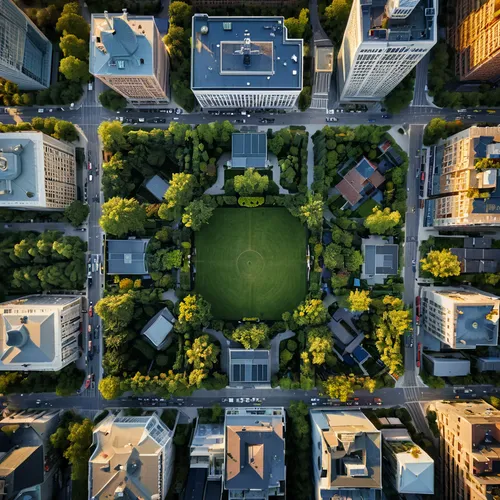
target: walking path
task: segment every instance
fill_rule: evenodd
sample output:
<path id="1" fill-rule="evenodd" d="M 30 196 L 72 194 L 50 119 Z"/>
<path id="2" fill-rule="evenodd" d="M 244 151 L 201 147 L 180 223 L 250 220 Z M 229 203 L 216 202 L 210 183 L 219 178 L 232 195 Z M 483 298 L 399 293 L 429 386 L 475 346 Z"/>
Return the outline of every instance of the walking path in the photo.
<path id="1" fill-rule="evenodd" d="M 271 347 L 270 351 L 271 363 L 271 373 L 276 374 L 279 370 L 279 348 L 281 341 L 289 339 L 295 337 L 295 332 L 289 330 L 285 330 L 287 331 L 277 334 L 271 341 Z"/>
<path id="2" fill-rule="evenodd" d="M 226 338 L 222 332 L 209 328 L 205 328 L 202 330 L 212 336 L 219 341 L 221 348 L 221 368 L 223 372 L 228 373 L 229 365 L 229 353 L 228 355 L 229 348 L 235 348 L 239 347 L 239 344 Z"/>
<path id="3" fill-rule="evenodd" d="M 214 185 L 213 185 L 206 190 L 204 194 L 215 195 L 219 195 L 224 194 L 224 165 L 220 162 L 217 167 L 217 179 Z"/>

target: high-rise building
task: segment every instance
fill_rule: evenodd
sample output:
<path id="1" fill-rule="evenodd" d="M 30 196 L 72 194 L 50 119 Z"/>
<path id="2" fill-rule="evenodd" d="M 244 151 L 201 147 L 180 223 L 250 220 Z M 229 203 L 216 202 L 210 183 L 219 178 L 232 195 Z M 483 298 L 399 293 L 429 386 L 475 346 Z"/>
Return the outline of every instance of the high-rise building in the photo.
<path id="1" fill-rule="evenodd" d="M 490 500 L 496 498 L 500 491 L 500 411 L 483 401 L 452 402 L 436 402 L 437 423 L 440 435 L 440 497 L 444 500 Z"/>
<path id="2" fill-rule="evenodd" d="M 285 497 L 286 485 L 285 446 L 285 412 L 283 408 L 227 408 L 225 415 L 224 487 L 228 492 L 229 500 L 245 498 L 252 498 L 262 500 L 267 500 L 272 497 Z"/>
<path id="3" fill-rule="evenodd" d="M 421 323 L 426 333 L 430 334 L 446 345 L 453 349 L 474 349 L 478 346 L 496 346 L 498 342 L 498 325 L 500 305 L 500 298 L 478 290 L 446 287 L 423 287 L 421 294 Z"/>
<path id="4" fill-rule="evenodd" d="M 500 162 L 500 127 L 481 127 L 473 126 L 442 141 L 431 150 L 430 176 L 428 180 L 431 197 L 425 202 L 425 225 L 437 227 L 488 225 L 496 226 L 500 224 L 500 169 L 492 167 Z"/>
<path id="5" fill-rule="evenodd" d="M 38 90 L 46 88 L 50 85 L 52 58 L 52 44 L 35 25 L 15 4 L 12 0 L 0 0 L 0 76 L 18 85 L 21 90 Z"/>
<path id="6" fill-rule="evenodd" d="M 450 27 L 448 34 L 448 41 L 455 50 L 455 67 L 456 73 L 460 80 L 483 80 L 496 81 L 500 76 L 500 0 L 484 0 L 480 1 L 466 0 L 457 0 L 454 7 L 455 15 L 455 21 Z"/>
<path id="7" fill-rule="evenodd" d="M 93 14 L 91 24 L 90 59 L 89 68 L 90 72 L 133 104 L 161 104 L 169 102 L 169 63 L 167 51 L 153 17 L 128 15 L 125 8 L 122 14 Z"/>
<path id="8" fill-rule="evenodd" d="M 75 146 L 53 138 L 41 132 L 33 131 L 0 133 L 0 207 L 5 207 L 19 209 L 63 209 L 77 198 L 76 162 Z"/>
<path id="9" fill-rule="evenodd" d="M 174 458 L 173 433 L 155 414 L 140 416 L 126 416 L 121 412 L 117 415 L 109 415 L 93 430 L 93 444 L 95 448 L 89 462 L 89 498 L 96 499 L 118 498 L 152 500 L 164 499 L 168 491 L 172 479 Z"/>
<path id="10" fill-rule="evenodd" d="M 58 371 L 79 358 L 78 337 L 80 332 L 82 311 L 80 296 L 62 295 L 31 295 L 0 304 L 0 371 Z"/>
<path id="11" fill-rule="evenodd" d="M 382 450 L 381 433 L 361 411 L 311 410 L 311 419 L 314 480 L 315 496 L 316 500 L 345 500 L 355 498 L 362 498 L 366 500 L 376 500 L 381 498 L 382 488 Z M 358 495 L 353 496 L 354 489 Z"/>
<path id="12" fill-rule="evenodd" d="M 431 0 L 354 0 L 338 57 L 338 74 L 341 101 L 378 101 L 382 99 L 402 81 L 435 44 L 437 40 L 437 1 Z"/>
<path id="13" fill-rule="evenodd" d="M 205 14 L 194 14 L 192 23 L 191 88 L 201 106 L 207 108 L 293 108 L 302 89 L 303 61 L 303 39 L 288 39 L 283 17 L 212 17 Z"/>

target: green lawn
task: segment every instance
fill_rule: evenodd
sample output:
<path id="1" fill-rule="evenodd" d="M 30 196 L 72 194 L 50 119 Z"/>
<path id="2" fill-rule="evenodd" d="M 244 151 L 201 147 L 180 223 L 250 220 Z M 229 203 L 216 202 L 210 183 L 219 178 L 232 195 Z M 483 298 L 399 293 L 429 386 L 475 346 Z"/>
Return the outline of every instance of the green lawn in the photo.
<path id="1" fill-rule="evenodd" d="M 218 208 L 208 223 L 196 236 L 196 268 L 195 291 L 203 296 L 211 304 L 214 317 L 219 319 L 236 320 L 245 317 L 256 317 L 267 320 L 280 320 L 283 312 L 294 309 L 306 296 L 306 231 L 300 221 L 283 208 Z"/>
<path id="2" fill-rule="evenodd" d="M 365 218 L 372 214 L 373 210 L 373 208 L 379 206 L 379 205 L 376 201 L 371 198 L 370 198 L 359 207 L 358 208 L 353 214 L 354 217 Z"/>

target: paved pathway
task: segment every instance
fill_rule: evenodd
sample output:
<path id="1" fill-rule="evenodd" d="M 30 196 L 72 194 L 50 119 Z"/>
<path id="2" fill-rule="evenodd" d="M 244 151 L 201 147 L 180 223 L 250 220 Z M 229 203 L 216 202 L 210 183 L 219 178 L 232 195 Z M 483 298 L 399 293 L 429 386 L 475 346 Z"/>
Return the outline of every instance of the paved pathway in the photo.
<path id="1" fill-rule="evenodd" d="M 285 330 L 287 331 L 277 334 L 271 341 L 271 351 L 270 355 L 271 359 L 271 372 L 274 376 L 279 370 L 279 348 L 281 341 L 289 339 L 295 337 L 295 332 L 289 330 Z"/>
<path id="2" fill-rule="evenodd" d="M 279 194 L 289 194 L 288 190 L 284 188 L 280 185 L 280 178 L 281 170 L 279 165 L 278 158 L 273 153 L 269 153 L 268 156 L 268 161 L 272 164 L 273 180 L 278 186 L 279 188 Z"/>
<path id="3" fill-rule="evenodd" d="M 313 142 L 311 137 L 311 133 L 309 133 L 308 141 L 308 145 L 307 168 L 307 185 L 308 189 L 311 189 L 311 186 L 314 181 L 314 147 Z"/>
<path id="4" fill-rule="evenodd" d="M 214 185 L 213 185 L 206 190 L 204 194 L 217 195 L 225 194 L 224 193 L 224 165 L 220 163 L 217 167 L 217 179 Z"/>
<path id="5" fill-rule="evenodd" d="M 226 373 L 229 373 L 228 369 L 229 367 L 229 359 L 228 352 L 229 348 L 235 348 L 240 347 L 239 344 L 226 338 L 222 332 L 209 328 L 204 328 L 203 331 L 214 337 L 219 341 L 221 348 L 221 370 Z"/>

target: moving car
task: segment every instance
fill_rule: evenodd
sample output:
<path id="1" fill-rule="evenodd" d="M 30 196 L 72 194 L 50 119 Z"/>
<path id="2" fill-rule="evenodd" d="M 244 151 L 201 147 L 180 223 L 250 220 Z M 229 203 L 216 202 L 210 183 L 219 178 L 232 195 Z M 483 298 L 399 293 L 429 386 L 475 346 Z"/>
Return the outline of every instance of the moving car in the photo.
<path id="1" fill-rule="evenodd" d="M 88 170 L 92 170 L 92 166 L 91 162 L 88 162 Z"/>
<path id="2" fill-rule="evenodd" d="M 88 352 L 89 354 L 93 352 L 92 341 L 93 340 L 89 340 L 88 343 Z"/>
<path id="3" fill-rule="evenodd" d="M 93 317 L 93 304 L 94 303 L 90 302 L 88 310 L 88 313 L 90 317 Z"/>
<path id="4" fill-rule="evenodd" d="M 380 406 L 381 404 L 382 406 L 382 399 L 377 397 L 373 398 L 374 405 L 375 404 Z"/>
<path id="5" fill-rule="evenodd" d="M 92 174 L 89 174 L 89 181 L 92 182 L 93 178 Z"/>
<path id="6" fill-rule="evenodd" d="M 91 381 L 91 376 L 90 373 L 87 377 L 87 378 L 85 382 L 85 389 L 88 389 L 90 387 Z"/>
<path id="7" fill-rule="evenodd" d="M 89 323 L 88 328 L 88 333 L 91 333 L 92 329 L 92 327 Z"/>

